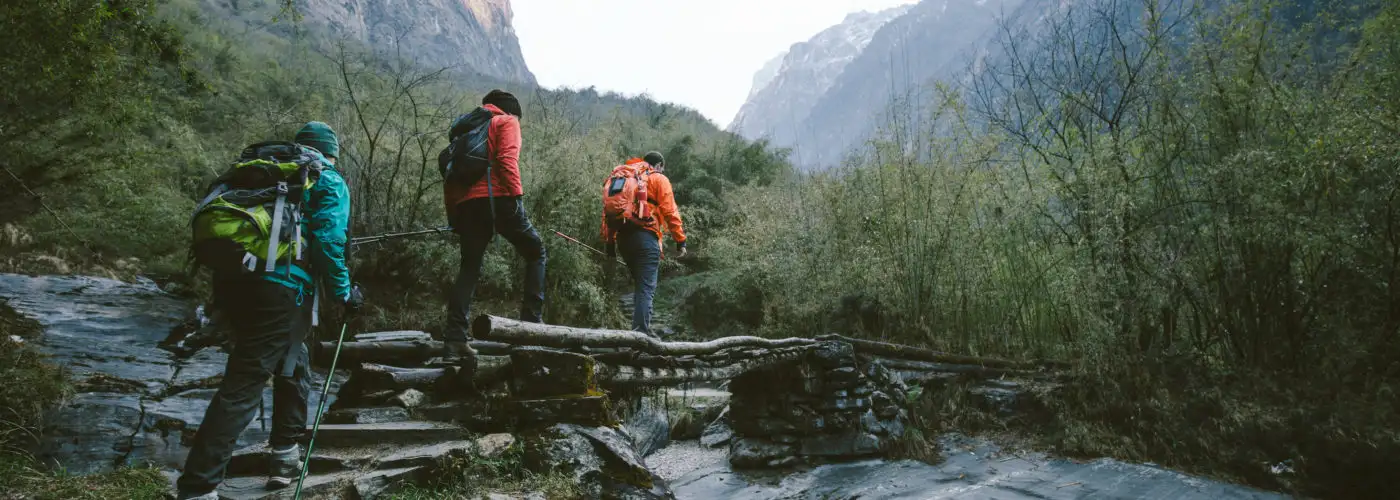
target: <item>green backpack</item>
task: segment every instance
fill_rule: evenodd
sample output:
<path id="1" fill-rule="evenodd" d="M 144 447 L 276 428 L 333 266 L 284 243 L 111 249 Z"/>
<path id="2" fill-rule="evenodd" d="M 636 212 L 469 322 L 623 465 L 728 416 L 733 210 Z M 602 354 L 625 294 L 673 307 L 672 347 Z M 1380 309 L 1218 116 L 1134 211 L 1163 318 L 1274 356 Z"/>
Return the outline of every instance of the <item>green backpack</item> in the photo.
<path id="1" fill-rule="evenodd" d="M 206 195 L 193 211 L 190 220 L 193 236 L 191 252 L 195 265 L 209 267 L 218 275 L 258 271 L 273 272 L 278 262 L 300 262 L 305 241 L 302 235 L 301 211 L 305 194 L 313 186 L 324 166 L 319 155 L 313 149 L 293 143 L 272 141 L 253 144 L 244 149 L 237 161 L 209 186 Z"/>

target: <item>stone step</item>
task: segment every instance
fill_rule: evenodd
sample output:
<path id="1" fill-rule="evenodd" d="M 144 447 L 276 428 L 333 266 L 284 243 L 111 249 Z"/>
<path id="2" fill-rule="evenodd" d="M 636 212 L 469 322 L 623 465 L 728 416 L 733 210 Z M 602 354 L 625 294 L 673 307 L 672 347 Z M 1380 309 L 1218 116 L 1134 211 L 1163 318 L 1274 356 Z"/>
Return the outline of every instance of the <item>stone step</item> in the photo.
<path id="1" fill-rule="evenodd" d="M 371 424 L 322 424 L 316 436 L 316 446 L 326 449 L 381 444 L 412 444 L 428 442 L 440 442 L 456 440 L 464 436 L 467 432 L 461 426 L 438 422 L 391 422 Z"/>
<path id="2" fill-rule="evenodd" d="M 322 421 L 323 425 L 328 424 L 376 424 L 381 423 L 404 422 L 410 419 L 408 411 L 402 407 L 371 407 L 369 408 L 347 408 L 334 410 L 326 413 Z"/>
<path id="3" fill-rule="evenodd" d="M 295 481 L 291 486 L 274 490 L 267 489 L 265 477 L 251 476 L 227 477 L 217 490 L 221 500 L 239 500 L 292 499 L 295 495 L 296 486 Z M 343 471 L 327 474 L 309 474 L 303 485 L 302 498 L 345 498 L 354 481 L 362 473 L 355 471 Z"/>
<path id="4" fill-rule="evenodd" d="M 308 475 L 303 485 L 301 498 L 306 499 L 342 499 L 346 498 L 369 499 L 377 498 L 389 492 L 397 485 L 404 481 L 420 480 L 424 467 L 403 467 L 368 471 L 345 471 L 326 474 L 316 474 Z M 295 498 L 295 483 L 291 486 L 273 490 L 267 488 L 264 477 L 229 477 L 217 488 L 220 500 L 278 500 Z"/>
<path id="5" fill-rule="evenodd" d="M 369 465 L 380 452 L 374 447 L 364 447 L 357 449 L 325 449 L 319 444 L 313 451 L 309 470 L 318 474 L 358 469 Z M 270 468 L 271 450 L 265 446 L 252 446 L 235 451 L 231 457 L 226 474 L 232 476 L 266 477 Z"/>

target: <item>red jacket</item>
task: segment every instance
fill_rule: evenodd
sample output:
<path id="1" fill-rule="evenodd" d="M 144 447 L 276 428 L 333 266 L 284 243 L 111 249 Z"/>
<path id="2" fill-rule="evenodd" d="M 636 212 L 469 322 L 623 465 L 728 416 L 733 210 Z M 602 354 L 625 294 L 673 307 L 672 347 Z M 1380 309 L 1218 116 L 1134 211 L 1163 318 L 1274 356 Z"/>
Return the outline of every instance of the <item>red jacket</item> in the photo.
<path id="1" fill-rule="evenodd" d="M 489 104 L 482 106 L 493 114 L 488 131 L 488 148 L 493 158 L 490 177 L 491 185 L 491 194 L 497 197 L 519 196 L 523 194 L 518 165 L 518 158 L 522 143 L 521 127 L 517 117 L 508 114 L 493 105 Z M 444 202 L 450 215 L 457 204 L 467 200 L 488 197 L 487 179 L 483 178 L 470 187 L 444 184 Z"/>

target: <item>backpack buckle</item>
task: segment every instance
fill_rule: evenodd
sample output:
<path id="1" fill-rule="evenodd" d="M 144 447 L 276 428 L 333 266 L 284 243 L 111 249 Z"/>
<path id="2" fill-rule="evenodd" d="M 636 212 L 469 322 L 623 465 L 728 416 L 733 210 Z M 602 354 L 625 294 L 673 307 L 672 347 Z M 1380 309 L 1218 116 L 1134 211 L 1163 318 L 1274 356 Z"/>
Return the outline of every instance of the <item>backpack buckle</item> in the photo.
<path id="1" fill-rule="evenodd" d="M 284 181 L 279 181 L 277 185 L 277 193 L 285 195 L 289 192 L 288 184 Z"/>

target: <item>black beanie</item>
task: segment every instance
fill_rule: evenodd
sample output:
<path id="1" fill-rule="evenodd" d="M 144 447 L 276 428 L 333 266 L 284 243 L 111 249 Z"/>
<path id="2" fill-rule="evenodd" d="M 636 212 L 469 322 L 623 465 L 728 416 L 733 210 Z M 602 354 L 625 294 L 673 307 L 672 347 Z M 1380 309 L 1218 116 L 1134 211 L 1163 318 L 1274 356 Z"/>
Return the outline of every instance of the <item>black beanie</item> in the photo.
<path id="1" fill-rule="evenodd" d="M 487 94 L 482 100 L 481 105 L 493 105 L 505 112 L 519 118 L 523 117 L 520 105 L 516 97 L 512 94 L 503 90 L 498 89 L 494 89 Z"/>
<path id="2" fill-rule="evenodd" d="M 660 152 L 655 151 L 651 151 L 646 154 L 642 159 L 654 167 L 664 163 L 664 158 Z"/>

